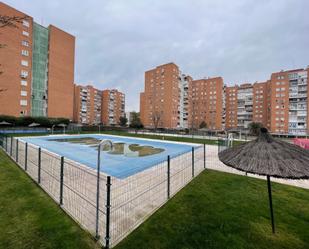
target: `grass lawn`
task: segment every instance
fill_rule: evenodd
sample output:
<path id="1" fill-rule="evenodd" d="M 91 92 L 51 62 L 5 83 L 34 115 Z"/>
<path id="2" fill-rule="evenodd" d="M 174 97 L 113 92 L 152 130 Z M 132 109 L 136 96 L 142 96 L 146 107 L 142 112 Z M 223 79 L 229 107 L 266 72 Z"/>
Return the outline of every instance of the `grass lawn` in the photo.
<path id="1" fill-rule="evenodd" d="M 0 150 L 0 248 L 3 249 L 42 249 L 47 249 L 51 248 L 60 249 L 68 248 L 77 249 L 100 248 L 93 240 L 90 235 L 83 230 L 68 216 L 61 210 L 53 200 L 49 198 L 47 194 L 40 189 L 35 183 L 6 156 L 2 150 Z"/>
<path id="2" fill-rule="evenodd" d="M 194 180 L 131 234 L 123 241 L 114 248 L 119 249 L 157 249 L 161 248 L 172 249 L 204 248 L 231 249 L 263 249 L 309 249 L 309 190 L 273 183 L 273 198 L 274 212 L 277 232 L 274 236 L 271 231 L 266 181 L 247 177 L 207 170 Z"/>

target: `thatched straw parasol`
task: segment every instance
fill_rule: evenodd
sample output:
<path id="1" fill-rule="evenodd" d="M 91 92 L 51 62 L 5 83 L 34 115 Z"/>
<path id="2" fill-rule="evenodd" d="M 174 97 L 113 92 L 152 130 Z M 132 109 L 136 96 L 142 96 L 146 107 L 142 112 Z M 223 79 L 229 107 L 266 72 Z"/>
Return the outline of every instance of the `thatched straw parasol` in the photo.
<path id="1" fill-rule="evenodd" d="M 261 128 L 259 136 L 256 140 L 245 143 L 235 147 L 224 150 L 219 153 L 219 159 L 226 165 L 245 172 L 265 176 L 267 176 L 267 180 L 272 226 L 273 233 L 275 233 L 274 221 L 271 190 L 270 176 L 277 178 L 294 179 L 309 179 L 309 151 L 295 145 L 279 140 L 275 140 L 268 132 L 266 128 Z"/>

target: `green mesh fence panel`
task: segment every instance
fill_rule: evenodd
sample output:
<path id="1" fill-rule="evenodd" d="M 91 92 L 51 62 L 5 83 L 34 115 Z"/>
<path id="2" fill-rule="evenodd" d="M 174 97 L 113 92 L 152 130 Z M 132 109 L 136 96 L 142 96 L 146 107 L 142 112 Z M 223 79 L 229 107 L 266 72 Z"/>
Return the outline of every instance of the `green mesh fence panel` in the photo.
<path id="1" fill-rule="evenodd" d="M 31 112 L 32 116 L 46 116 L 47 102 L 47 76 L 48 54 L 48 29 L 34 22 L 33 31 L 33 50 L 32 73 L 32 107 Z"/>

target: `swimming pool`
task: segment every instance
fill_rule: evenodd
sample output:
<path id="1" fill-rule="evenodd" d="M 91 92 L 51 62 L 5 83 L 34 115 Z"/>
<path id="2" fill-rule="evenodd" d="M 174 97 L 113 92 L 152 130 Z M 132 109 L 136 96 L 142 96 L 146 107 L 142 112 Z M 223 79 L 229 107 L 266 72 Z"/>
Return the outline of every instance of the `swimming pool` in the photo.
<path id="1" fill-rule="evenodd" d="M 101 151 L 101 171 L 109 175 L 119 178 L 125 178 L 135 174 L 167 160 L 168 155 L 172 158 L 191 151 L 193 147 L 199 147 L 199 145 L 192 144 L 161 141 L 147 139 L 108 135 L 92 134 L 86 134 L 82 135 L 62 135 L 35 137 L 27 137 L 19 139 L 35 145 L 54 153 L 90 167 L 96 169 L 97 165 L 97 141 L 100 140 L 106 139 L 110 140 L 120 148 L 120 152 L 112 153 L 107 150 Z"/>

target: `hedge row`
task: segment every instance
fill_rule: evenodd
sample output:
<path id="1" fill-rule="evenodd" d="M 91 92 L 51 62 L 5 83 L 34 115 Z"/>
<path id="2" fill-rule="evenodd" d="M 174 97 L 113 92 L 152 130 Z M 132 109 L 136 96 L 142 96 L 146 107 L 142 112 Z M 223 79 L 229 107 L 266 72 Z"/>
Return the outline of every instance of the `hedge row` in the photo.
<path id="1" fill-rule="evenodd" d="M 17 117 L 4 115 L 0 115 L 0 122 L 4 122 L 3 121 L 10 123 L 12 125 L 1 125 L 0 127 L 7 126 L 24 126 L 22 127 L 28 126 L 32 123 L 36 123 L 40 124 L 40 127 L 52 127 L 53 125 L 57 125 L 62 123 L 68 125 L 70 122 L 70 120 L 66 118 L 57 118 L 37 117 L 32 117 L 28 116 L 22 117 Z"/>

